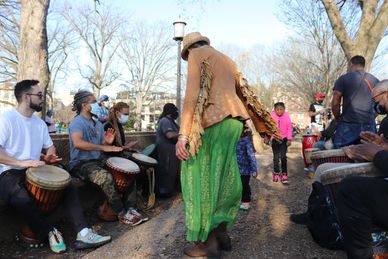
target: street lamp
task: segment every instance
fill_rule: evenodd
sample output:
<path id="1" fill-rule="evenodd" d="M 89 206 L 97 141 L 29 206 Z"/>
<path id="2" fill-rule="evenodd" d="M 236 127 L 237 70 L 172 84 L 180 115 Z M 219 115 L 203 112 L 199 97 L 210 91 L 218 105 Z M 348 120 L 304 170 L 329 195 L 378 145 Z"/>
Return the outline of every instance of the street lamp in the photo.
<path id="1" fill-rule="evenodd" d="M 184 29 L 186 24 L 183 20 L 179 20 L 173 23 L 174 29 L 174 40 L 177 41 L 178 48 L 177 59 L 177 82 L 176 101 L 176 105 L 180 113 L 182 112 L 181 109 L 181 43 L 183 39 L 184 35 Z"/>

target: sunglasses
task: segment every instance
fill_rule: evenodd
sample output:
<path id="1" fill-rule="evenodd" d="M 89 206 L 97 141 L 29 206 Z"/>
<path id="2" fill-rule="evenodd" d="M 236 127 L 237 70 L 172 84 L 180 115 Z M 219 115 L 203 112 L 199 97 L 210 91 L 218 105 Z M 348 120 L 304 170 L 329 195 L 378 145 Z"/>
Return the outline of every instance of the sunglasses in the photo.
<path id="1" fill-rule="evenodd" d="M 35 94 L 29 93 L 25 94 L 31 96 L 36 96 L 40 99 L 43 99 L 43 94 L 41 93 Z"/>
<path id="2" fill-rule="evenodd" d="M 376 97 L 377 97 L 387 92 L 388 91 L 384 91 L 372 97 L 372 99 L 375 103 L 376 101 Z"/>

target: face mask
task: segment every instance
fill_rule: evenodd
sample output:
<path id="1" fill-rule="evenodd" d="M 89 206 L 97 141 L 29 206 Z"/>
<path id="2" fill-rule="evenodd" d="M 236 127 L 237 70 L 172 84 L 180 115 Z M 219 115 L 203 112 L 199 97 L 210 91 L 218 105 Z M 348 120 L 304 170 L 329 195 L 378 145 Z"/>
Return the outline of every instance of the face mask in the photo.
<path id="1" fill-rule="evenodd" d="M 179 115 L 178 111 L 177 111 L 173 113 L 172 112 L 171 116 L 175 121 L 177 119 Z"/>
<path id="2" fill-rule="evenodd" d="M 385 107 L 385 106 L 378 104 L 380 103 L 375 103 L 374 106 L 374 111 L 378 114 L 388 114 L 388 112 L 386 108 Z"/>
<path id="3" fill-rule="evenodd" d="M 120 118 L 118 118 L 119 123 L 124 124 L 128 121 L 129 116 L 127 115 L 121 115 Z"/>
<path id="4" fill-rule="evenodd" d="M 103 105 L 107 108 L 110 108 L 110 102 L 109 101 L 105 101 L 105 105 Z"/>

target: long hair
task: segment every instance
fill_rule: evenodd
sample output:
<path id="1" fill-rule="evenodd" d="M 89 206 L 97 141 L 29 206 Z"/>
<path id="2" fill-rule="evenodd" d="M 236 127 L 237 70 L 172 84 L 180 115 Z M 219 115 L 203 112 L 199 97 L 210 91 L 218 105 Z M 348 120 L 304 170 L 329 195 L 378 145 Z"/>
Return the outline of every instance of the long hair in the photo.
<path id="1" fill-rule="evenodd" d="M 119 146 L 123 146 L 126 144 L 122 142 L 118 125 L 119 124 L 118 119 L 116 116 L 116 111 L 121 112 L 121 110 L 125 108 L 129 108 L 129 105 L 123 102 L 118 102 L 111 108 L 109 114 L 108 121 L 112 126 L 115 131 L 115 143 Z"/>
<path id="2" fill-rule="evenodd" d="M 178 111 L 178 108 L 172 103 L 166 103 L 163 108 L 163 111 L 161 115 L 160 116 L 158 121 L 160 121 L 162 118 L 167 116 L 168 115 L 174 114 L 173 113 Z"/>

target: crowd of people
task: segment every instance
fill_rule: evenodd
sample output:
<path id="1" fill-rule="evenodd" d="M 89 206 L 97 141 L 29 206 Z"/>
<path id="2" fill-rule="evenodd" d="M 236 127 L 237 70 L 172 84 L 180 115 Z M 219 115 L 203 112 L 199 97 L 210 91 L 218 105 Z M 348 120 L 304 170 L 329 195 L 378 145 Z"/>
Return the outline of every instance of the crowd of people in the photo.
<path id="1" fill-rule="evenodd" d="M 264 142 L 273 148 L 273 183 L 289 184 L 289 171 L 287 165 L 287 149 L 291 145 L 293 136 L 293 125 L 283 102 L 275 103 L 270 117 L 278 129 L 270 129 L 264 119 L 248 105 L 244 96 L 238 94 L 240 75 L 236 65 L 229 57 L 210 46 L 210 40 L 198 32 L 186 34 L 183 40 L 182 58 L 188 62 L 188 78 L 180 125 L 176 123 L 180 111 L 171 103 L 166 104 L 159 119 L 156 136 L 156 156 L 158 160 L 155 191 L 158 197 L 170 197 L 181 189 L 184 203 L 186 230 L 186 239 L 195 243 L 185 248 L 184 253 L 191 257 L 219 257 L 222 250 L 232 250 L 231 241 L 228 231 L 233 226 L 239 209 L 248 210 L 251 205 L 250 179 L 257 177 L 258 170 L 252 136 L 257 133 L 262 136 Z M 99 208 L 97 215 L 103 221 L 114 221 L 133 226 L 146 222 L 148 218 L 137 205 L 137 181 L 131 181 L 124 187 L 119 187 L 114 175 L 107 168 L 107 161 L 113 157 L 131 159 L 132 154 L 140 151 L 135 148 L 137 141 L 127 141 L 124 130 L 129 116 L 129 104 L 120 102 L 110 105 L 108 96 L 102 95 L 97 98 L 90 91 L 80 90 L 74 95 L 73 110 L 76 114 L 69 126 L 70 160 L 68 167 L 70 175 L 100 187 L 106 199 Z M 67 250 L 61 234 L 47 219 L 25 187 L 26 170 L 47 164 L 54 165 L 58 159 L 55 147 L 49 134 L 56 132 L 53 110 L 48 110 L 44 122 L 32 113 L 43 110 L 43 94 L 37 80 L 24 80 L 16 83 L 14 92 L 18 104 L 17 108 L 0 115 L 0 197 L 16 209 L 23 217 L 38 239 L 48 239 L 52 251 L 59 254 Z M 330 110 L 324 107 L 324 93 L 317 93 L 309 109 L 312 131 L 321 139 L 313 145 L 319 149 L 342 148 L 349 158 L 372 161 L 383 175 L 388 160 L 388 127 L 386 118 L 376 135 L 375 113 L 386 114 L 388 107 L 388 80 L 380 81 L 365 70 L 365 59 L 361 56 L 354 56 L 349 62 L 349 72 L 339 78 L 334 85 Z M 388 198 L 387 178 L 383 177 L 350 177 L 342 181 L 338 193 L 338 218 L 349 258 L 369 258 L 373 257 L 371 234 L 373 226 L 388 229 L 387 213 L 382 209 Z M 86 222 L 75 186 L 71 183 L 64 192 L 64 202 L 77 234 L 76 241 L 78 249 L 98 247 L 111 241 L 111 237 L 95 233 Z M 292 215 L 291 220 L 305 225 L 308 216 L 308 212 Z M 328 116 L 329 110 L 334 118 Z"/>

